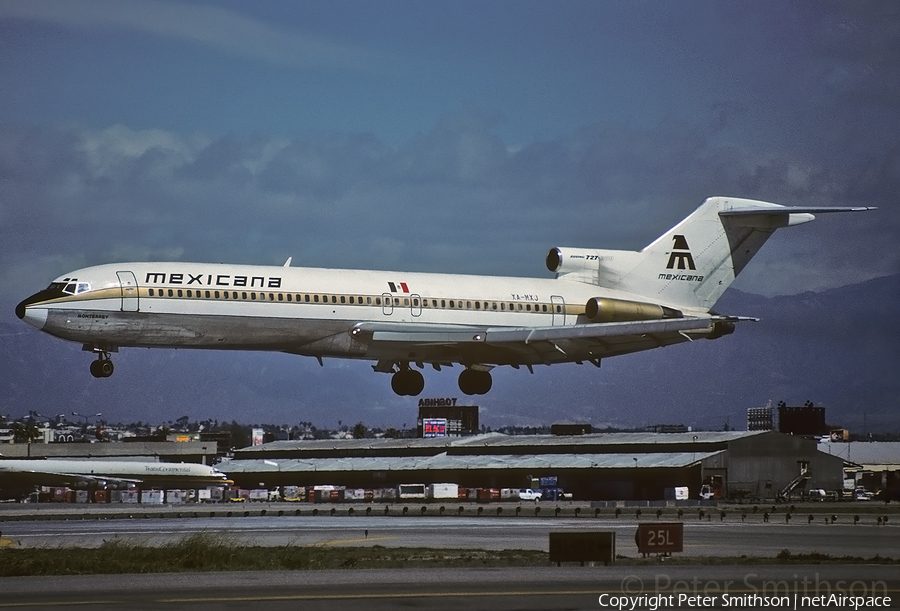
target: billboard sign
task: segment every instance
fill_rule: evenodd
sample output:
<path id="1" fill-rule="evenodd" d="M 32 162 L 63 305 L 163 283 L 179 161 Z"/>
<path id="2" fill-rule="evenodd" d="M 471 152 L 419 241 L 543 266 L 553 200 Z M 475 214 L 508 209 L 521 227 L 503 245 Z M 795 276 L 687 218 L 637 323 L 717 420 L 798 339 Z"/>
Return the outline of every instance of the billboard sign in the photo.
<path id="1" fill-rule="evenodd" d="M 446 437 L 447 419 L 443 418 L 434 418 L 430 419 L 423 419 L 423 436 L 426 438 L 441 437 Z"/>

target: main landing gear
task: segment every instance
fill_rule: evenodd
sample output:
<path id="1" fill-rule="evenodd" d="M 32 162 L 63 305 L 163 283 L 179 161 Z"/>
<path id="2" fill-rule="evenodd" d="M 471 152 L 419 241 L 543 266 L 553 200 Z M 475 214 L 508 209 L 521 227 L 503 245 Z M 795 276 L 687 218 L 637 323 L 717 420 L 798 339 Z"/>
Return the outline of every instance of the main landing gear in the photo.
<path id="1" fill-rule="evenodd" d="M 487 371 L 466 368 L 460 375 L 458 381 L 458 385 L 461 391 L 468 395 L 483 395 L 490 391 L 492 384 L 492 375 Z"/>
<path id="2" fill-rule="evenodd" d="M 410 368 L 408 364 L 401 363 L 399 371 L 393 373 L 391 381 L 391 387 L 396 394 L 402 396 L 418 396 L 424 389 L 424 377 L 419 371 Z M 492 384 L 492 378 L 490 372 L 468 368 L 459 375 L 458 383 L 460 390 L 467 395 L 483 395 L 490 391 Z"/>
<path id="3" fill-rule="evenodd" d="M 391 381 L 391 385 L 394 392 L 401 396 L 416 396 L 420 394 L 424 388 L 424 376 L 418 371 L 411 369 L 408 366 L 393 374 Z"/>

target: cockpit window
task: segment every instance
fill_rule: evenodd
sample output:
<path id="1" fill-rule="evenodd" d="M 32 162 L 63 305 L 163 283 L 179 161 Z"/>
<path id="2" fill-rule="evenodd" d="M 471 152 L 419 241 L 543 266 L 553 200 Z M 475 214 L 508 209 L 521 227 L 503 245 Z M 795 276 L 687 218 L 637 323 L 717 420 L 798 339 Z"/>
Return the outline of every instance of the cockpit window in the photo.
<path id="1" fill-rule="evenodd" d="M 62 282 L 55 282 L 50 284 L 47 290 L 50 291 L 57 291 L 69 295 L 74 295 L 87 292 L 91 290 L 91 286 L 90 283 L 84 282 L 78 282 L 75 279 Z"/>

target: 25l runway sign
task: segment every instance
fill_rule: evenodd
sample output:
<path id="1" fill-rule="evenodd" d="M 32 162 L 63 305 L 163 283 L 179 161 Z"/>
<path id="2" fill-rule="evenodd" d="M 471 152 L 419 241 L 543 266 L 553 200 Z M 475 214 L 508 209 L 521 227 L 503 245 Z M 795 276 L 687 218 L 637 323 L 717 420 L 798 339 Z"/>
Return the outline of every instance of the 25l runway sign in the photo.
<path id="1" fill-rule="evenodd" d="M 653 553 L 658 554 L 683 551 L 683 523 L 677 522 L 675 523 L 645 523 L 639 525 L 635 535 L 635 542 L 640 553 L 645 554 Z"/>

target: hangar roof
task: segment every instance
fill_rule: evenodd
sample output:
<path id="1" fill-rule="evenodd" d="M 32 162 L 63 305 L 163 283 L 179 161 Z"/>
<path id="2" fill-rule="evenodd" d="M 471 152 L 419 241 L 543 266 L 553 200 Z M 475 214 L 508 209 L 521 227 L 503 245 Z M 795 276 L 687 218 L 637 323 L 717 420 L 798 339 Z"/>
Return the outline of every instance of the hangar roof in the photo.
<path id="1" fill-rule="evenodd" d="M 876 471 L 889 470 L 900 470 L 900 442 L 831 442 L 827 441 L 818 443 L 818 450 L 839 457 L 848 462 L 860 465 L 863 469 Z"/>
<path id="2" fill-rule="evenodd" d="M 572 452 L 590 452 L 593 446 L 595 453 L 638 452 L 642 453 L 669 452 L 683 452 L 689 450 L 711 451 L 723 449 L 729 442 L 769 432 L 763 431 L 733 431 L 727 432 L 697 431 L 682 433 L 602 433 L 570 436 L 536 435 L 512 436 L 494 433 L 473 436 L 417 439 L 370 439 L 278 441 L 235 451 L 235 458 L 242 459 L 272 457 L 280 458 L 297 457 L 323 458 L 335 456 L 433 456 L 442 452 L 455 455 L 474 454 L 520 454 L 524 453 L 565 454 Z"/>
<path id="3" fill-rule="evenodd" d="M 683 452 L 679 453 L 627 454 L 545 454 L 529 456 L 517 455 L 468 455 L 460 456 L 443 453 L 427 457 L 360 457 L 262 460 L 258 459 L 241 460 L 237 459 L 223 461 L 217 467 L 227 474 L 253 473 L 298 472 L 314 471 L 320 472 L 446 470 L 487 469 L 493 470 L 516 469 L 572 469 L 675 468 L 693 465 L 717 453 Z"/>

